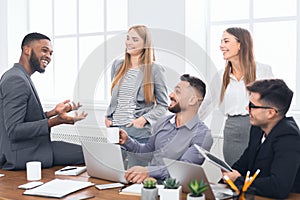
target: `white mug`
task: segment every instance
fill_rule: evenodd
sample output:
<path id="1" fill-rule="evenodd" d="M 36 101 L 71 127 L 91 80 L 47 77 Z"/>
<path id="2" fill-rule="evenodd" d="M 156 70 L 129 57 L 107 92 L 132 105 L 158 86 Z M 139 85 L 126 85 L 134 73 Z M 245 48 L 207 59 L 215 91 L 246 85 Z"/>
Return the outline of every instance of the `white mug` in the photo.
<path id="1" fill-rule="evenodd" d="M 110 143 L 119 143 L 119 128 L 117 127 L 108 127 L 107 130 L 107 142 Z"/>
<path id="2" fill-rule="evenodd" d="M 27 162 L 26 164 L 27 180 L 29 181 L 33 181 L 40 180 L 41 178 L 41 162 L 39 161 L 29 161 L 31 162 Z"/>

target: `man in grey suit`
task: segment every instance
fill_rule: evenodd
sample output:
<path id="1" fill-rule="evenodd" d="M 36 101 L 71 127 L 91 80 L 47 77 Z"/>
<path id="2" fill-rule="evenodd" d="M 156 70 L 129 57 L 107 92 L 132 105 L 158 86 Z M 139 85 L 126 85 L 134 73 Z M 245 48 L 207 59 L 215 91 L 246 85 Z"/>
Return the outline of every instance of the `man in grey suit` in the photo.
<path id="1" fill-rule="evenodd" d="M 36 160 L 41 161 L 43 169 L 49 167 L 56 165 L 72 165 L 84 163 L 83 155 L 81 146 L 63 142 L 51 142 L 50 137 L 51 127 L 61 124 L 73 124 L 77 121 L 84 119 L 87 115 L 83 111 L 80 115 L 76 112 L 74 116 L 66 114 L 72 110 L 76 110 L 81 106 L 80 104 L 70 103 L 70 99 L 56 105 L 54 109 L 48 112 L 44 112 L 36 90 L 30 76 L 36 71 L 43 73 L 50 62 L 53 50 L 50 40 L 47 36 L 39 33 L 30 33 L 24 37 L 21 45 L 22 51 L 19 61 L 19 63 L 15 63 L 13 67 L 4 73 L 0 81 L 0 168 L 7 170 L 12 170 L 25 169 L 26 162 Z"/>

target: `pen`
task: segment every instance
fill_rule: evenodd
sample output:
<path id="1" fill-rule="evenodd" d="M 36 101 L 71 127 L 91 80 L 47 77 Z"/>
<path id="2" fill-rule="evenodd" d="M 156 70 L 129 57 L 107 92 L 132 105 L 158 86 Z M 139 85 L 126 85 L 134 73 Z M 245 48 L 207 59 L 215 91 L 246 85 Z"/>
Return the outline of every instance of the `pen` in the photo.
<path id="1" fill-rule="evenodd" d="M 83 197 L 78 200 L 81 200 L 90 199 L 96 197 L 94 196 L 85 196 L 87 197 Z"/>
<path id="2" fill-rule="evenodd" d="M 250 172 L 249 169 L 246 174 L 245 180 L 244 183 L 242 190 L 244 192 L 245 192 L 247 188 L 246 188 L 248 181 L 249 183 L 249 178 Z"/>
<path id="3" fill-rule="evenodd" d="M 126 188 L 126 185 L 122 186 L 119 190 L 119 192 L 122 192 L 123 189 Z"/>
<path id="4" fill-rule="evenodd" d="M 239 189 L 237 187 L 227 175 L 223 175 L 225 176 L 223 177 L 225 180 L 234 191 L 238 194 L 239 194 Z"/>
<path id="5" fill-rule="evenodd" d="M 77 169 L 77 167 L 72 167 L 70 168 L 62 169 L 59 171 L 63 172 L 61 171 L 67 171 Z"/>
<path id="6" fill-rule="evenodd" d="M 251 184 L 252 184 L 254 180 L 260 172 L 260 169 L 257 169 L 255 173 L 251 178 L 247 184 L 246 189 L 247 190 Z"/>

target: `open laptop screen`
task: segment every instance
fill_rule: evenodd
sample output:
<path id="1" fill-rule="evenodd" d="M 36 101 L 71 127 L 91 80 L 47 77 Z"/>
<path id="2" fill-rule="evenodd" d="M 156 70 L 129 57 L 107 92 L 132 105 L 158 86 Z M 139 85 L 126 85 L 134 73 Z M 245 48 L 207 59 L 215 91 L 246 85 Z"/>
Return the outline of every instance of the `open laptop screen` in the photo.
<path id="1" fill-rule="evenodd" d="M 107 180 L 116 182 L 127 183 L 126 179 L 124 178 L 125 172 L 122 155 L 120 146 L 116 144 L 108 143 L 103 143 L 87 141 L 82 141 L 82 146 L 85 162 L 87 169 L 88 174 L 93 177 Z"/>
<path id="2" fill-rule="evenodd" d="M 202 178 L 208 185 L 208 190 L 205 191 L 205 198 L 209 200 L 222 199 L 226 199 L 231 198 L 233 194 L 231 190 L 230 189 L 222 188 L 218 188 L 220 189 L 219 191 L 217 187 L 214 187 L 214 191 L 212 188 L 208 180 L 203 168 L 199 165 L 191 163 L 180 161 L 173 160 L 166 158 L 162 158 L 165 163 L 167 167 L 169 174 L 172 178 L 176 178 L 176 180 L 180 181 L 182 187 L 182 191 L 186 193 L 187 193 L 191 192 L 188 185 L 190 181 L 197 179 L 199 182 Z"/>

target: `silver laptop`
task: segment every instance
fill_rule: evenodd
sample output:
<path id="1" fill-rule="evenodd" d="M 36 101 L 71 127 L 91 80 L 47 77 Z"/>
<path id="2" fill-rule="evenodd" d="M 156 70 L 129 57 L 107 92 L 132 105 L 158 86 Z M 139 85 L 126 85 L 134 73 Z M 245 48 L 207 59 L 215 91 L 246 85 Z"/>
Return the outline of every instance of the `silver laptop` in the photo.
<path id="1" fill-rule="evenodd" d="M 209 183 L 203 168 L 199 165 L 185 162 L 181 161 L 172 160 L 167 158 L 162 158 L 165 163 L 168 170 L 169 174 L 172 178 L 177 178 L 175 179 L 181 182 L 183 192 L 187 193 L 191 192 L 188 185 L 190 181 L 197 179 L 199 181 L 203 178 L 204 182 Z M 205 191 L 205 198 L 208 200 L 223 199 L 227 199 L 232 198 L 232 193 L 230 189 L 222 188 L 221 187 L 219 191 L 215 186 L 214 191 L 213 191 L 210 184 L 208 184 L 209 189 Z M 225 192 L 222 191 L 227 191 Z"/>
<path id="2" fill-rule="evenodd" d="M 125 172 L 122 155 L 120 146 L 116 144 L 108 143 L 103 143 L 87 141 L 82 141 L 82 146 L 85 162 L 87 169 L 88 174 L 92 177 L 98 178 L 115 182 L 127 183 L 126 179 L 124 178 Z"/>

